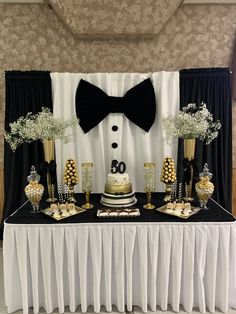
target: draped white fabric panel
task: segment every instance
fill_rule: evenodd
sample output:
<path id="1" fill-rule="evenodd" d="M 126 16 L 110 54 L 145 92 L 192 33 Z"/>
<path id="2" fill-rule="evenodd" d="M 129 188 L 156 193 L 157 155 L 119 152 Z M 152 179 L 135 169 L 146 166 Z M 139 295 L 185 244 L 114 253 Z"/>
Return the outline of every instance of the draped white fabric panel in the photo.
<path id="1" fill-rule="evenodd" d="M 41 306 L 49 313 L 58 308 L 60 313 L 64 313 L 64 307 L 69 306 L 70 311 L 74 312 L 79 304 L 84 313 L 91 304 L 98 313 L 103 304 L 108 312 L 112 310 L 112 305 L 116 305 L 119 311 L 124 312 L 127 304 L 127 310 L 131 311 L 133 305 L 139 306 L 146 313 L 149 307 L 154 312 L 158 304 L 165 311 L 169 303 L 173 310 L 179 312 L 180 303 L 187 312 L 191 312 L 194 306 L 199 307 L 200 312 L 220 310 L 225 313 L 230 308 L 236 308 L 236 223 L 228 223 L 110 223 L 102 224 L 91 224 L 22 225 L 5 224 L 3 249 L 4 269 L 5 301 L 9 313 L 22 308 L 24 314 L 28 313 L 28 307 L 33 307 L 34 314 L 38 312 Z"/>
<path id="2" fill-rule="evenodd" d="M 170 145 L 166 145 L 163 139 L 164 135 L 161 123 L 162 118 L 168 115 L 175 115 L 179 107 L 179 72 L 163 72 L 152 73 L 93 73 L 89 74 L 81 73 L 51 73 L 52 84 L 53 88 L 53 112 L 56 117 L 61 117 L 68 118 L 75 113 L 75 98 L 76 90 L 80 80 L 83 79 L 91 83 L 100 88 L 110 96 L 123 96 L 128 90 L 142 81 L 150 77 L 154 87 L 156 98 L 157 109 L 155 122 L 148 133 L 147 133 L 131 122 L 121 113 L 111 113 L 96 127 L 85 135 L 79 125 L 74 135 L 74 140 L 70 143 L 64 144 L 60 141 L 56 141 L 56 149 L 57 175 L 59 183 L 62 183 L 65 161 L 69 158 L 75 158 L 79 171 L 79 175 L 81 178 L 81 162 L 94 162 L 94 192 L 103 192 L 106 179 L 106 174 L 110 171 L 110 167 L 112 159 L 122 160 L 126 163 L 128 172 L 132 182 L 134 191 L 143 191 L 143 166 L 144 162 L 155 162 L 157 167 L 156 191 L 164 191 L 164 186 L 159 180 L 163 158 L 167 156 L 172 156 L 176 162 L 177 154 L 177 142 Z M 118 125 L 118 131 L 114 133 L 111 129 L 113 125 Z M 113 149 L 111 145 L 115 141 L 118 145 L 118 149 Z M 76 188 L 77 193 L 81 191 L 81 183 Z"/>

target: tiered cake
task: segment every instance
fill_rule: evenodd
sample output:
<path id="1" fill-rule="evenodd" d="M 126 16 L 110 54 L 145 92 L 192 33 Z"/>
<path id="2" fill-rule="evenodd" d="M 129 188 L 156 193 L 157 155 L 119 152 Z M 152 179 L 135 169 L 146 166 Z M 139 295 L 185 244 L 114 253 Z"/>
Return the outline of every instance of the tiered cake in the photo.
<path id="1" fill-rule="evenodd" d="M 137 200 L 136 199 L 134 193 L 132 189 L 132 185 L 130 181 L 128 173 L 109 173 L 107 176 L 107 180 L 105 186 L 105 190 L 101 198 L 101 203 L 106 206 L 111 207 L 126 207 L 131 206 L 135 204 Z"/>

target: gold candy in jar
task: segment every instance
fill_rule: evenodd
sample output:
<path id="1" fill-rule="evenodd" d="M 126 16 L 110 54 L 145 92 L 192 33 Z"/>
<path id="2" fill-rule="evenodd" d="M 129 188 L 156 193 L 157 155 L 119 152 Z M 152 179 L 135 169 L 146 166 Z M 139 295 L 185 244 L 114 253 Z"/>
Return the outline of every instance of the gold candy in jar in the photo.
<path id="1" fill-rule="evenodd" d="M 212 195 L 214 191 L 214 184 L 211 182 L 210 181 L 212 177 L 212 174 L 209 172 L 208 165 L 206 162 L 204 165 L 203 172 L 199 174 L 200 180 L 200 181 L 195 184 L 195 189 L 200 203 L 200 207 L 204 210 L 206 210 L 209 208 L 206 206 L 209 199 Z"/>
<path id="2" fill-rule="evenodd" d="M 33 209 L 31 212 L 35 213 L 39 212 L 39 203 L 42 197 L 44 190 L 44 189 L 43 185 L 39 183 L 40 177 L 37 173 L 34 166 L 33 167 L 32 165 L 30 174 L 27 178 L 27 179 L 29 183 L 25 188 L 25 193 L 30 202 L 31 202 Z"/>

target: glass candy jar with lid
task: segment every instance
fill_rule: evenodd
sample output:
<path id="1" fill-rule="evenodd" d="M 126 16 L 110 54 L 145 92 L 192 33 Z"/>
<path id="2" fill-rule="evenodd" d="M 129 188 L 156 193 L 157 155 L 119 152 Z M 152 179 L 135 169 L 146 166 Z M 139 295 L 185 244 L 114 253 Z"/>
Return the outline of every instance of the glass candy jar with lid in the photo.
<path id="1" fill-rule="evenodd" d="M 200 202 L 200 206 L 203 210 L 207 210 L 208 209 L 207 206 L 206 206 L 209 199 L 213 193 L 214 191 L 214 184 L 211 182 L 210 181 L 212 177 L 212 174 L 209 172 L 208 165 L 206 162 L 204 165 L 203 172 L 200 173 L 199 178 L 200 176 L 200 181 L 195 184 L 195 187 L 198 198 Z"/>
<path id="2" fill-rule="evenodd" d="M 44 190 L 44 189 L 43 185 L 39 183 L 40 177 L 37 173 L 34 166 L 33 167 L 32 165 L 30 174 L 27 178 L 27 180 L 29 183 L 25 188 L 25 193 L 33 208 L 31 212 L 35 213 L 39 212 L 39 203 L 42 197 Z"/>

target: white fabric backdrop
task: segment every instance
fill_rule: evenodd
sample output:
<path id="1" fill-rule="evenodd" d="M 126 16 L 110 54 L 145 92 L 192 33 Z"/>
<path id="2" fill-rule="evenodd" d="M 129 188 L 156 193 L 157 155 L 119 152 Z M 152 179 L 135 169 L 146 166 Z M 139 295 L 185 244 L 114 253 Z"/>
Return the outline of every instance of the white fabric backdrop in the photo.
<path id="1" fill-rule="evenodd" d="M 8 312 L 13 312 L 22 308 L 24 314 L 28 313 L 28 307 L 33 307 L 33 312 L 38 313 L 40 307 L 44 307 L 48 314 L 58 307 L 60 313 L 64 313 L 64 307 L 68 305 L 72 313 L 80 303 L 82 312 L 87 311 L 89 305 L 94 305 L 94 312 L 99 312 L 102 304 L 108 312 L 112 310 L 112 305 L 116 305 L 119 311 L 124 312 L 127 304 L 127 310 L 132 311 L 132 305 L 140 306 L 145 313 L 150 305 L 151 311 L 156 311 L 156 305 L 160 306 L 162 310 L 167 310 L 168 303 L 177 313 L 181 304 L 187 312 L 191 312 L 194 306 L 199 307 L 200 313 L 208 310 L 213 313 L 217 308 L 226 313 L 230 307 L 236 309 L 236 223 L 134 223 L 63 224 L 37 225 L 5 224 L 3 248 L 5 299 Z"/>
<path id="2" fill-rule="evenodd" d="M 94 192 L 103 192 L 106 179 L 106 174 L 110 171 L 110 167 L 112 159 L 116 159 L 125 162 L 132 182 L 134 191 L 143 191 L 143 166 L 144 162 L 156 162 L 156 191 L 164 191 L 164 186 L 160 181 L 160 176 L 163 157 L 172 156 L 176 162 L 177 154 L 177 142 L 172 145 L 165 145 L 163 138 L 164 134 L 161 125 L 162 118 L 170 114 L 175 115 L 179 107 L 179 72 L 163 72 L 152 73 L 93 73 L 89 74 L 81 73 L 51 73 L 53 93 L 53 112 L 56 117 L 61 117 L 68 118 L 75 113 L 75 96 L 77 87 L 81 78 L 99 87 L 110 96 L 122 96 L 131 88 L 147 78 L 150 78 L 153 84 L 156 96 L 156 102 L 157 106 L 155 122 L 148 133 L 147 133 L 131 122 L 121 113 L 113 113 L 108 116 L 96 127 L 86 134 L 83 133 L 82 129 L 78 126 L 73 142 L 66 144 L 56 140 L 56 151 L 57 173 L 58 180 L 61 185 L 64 169 L 65 161 L 69 158 L 73 158 L 76 160 L 80 178 L 81 178 L 81 162 L 94 162 Z M 114 149 L 110 146 L 114 142 L 118 142 L 118 148 Z M 111 129 L 114 124 L 119 128 L 117 132 L 113 132 Z M 76 192 L 81 192 L 81 179 L 79 184 L 76 188 Z"/>

